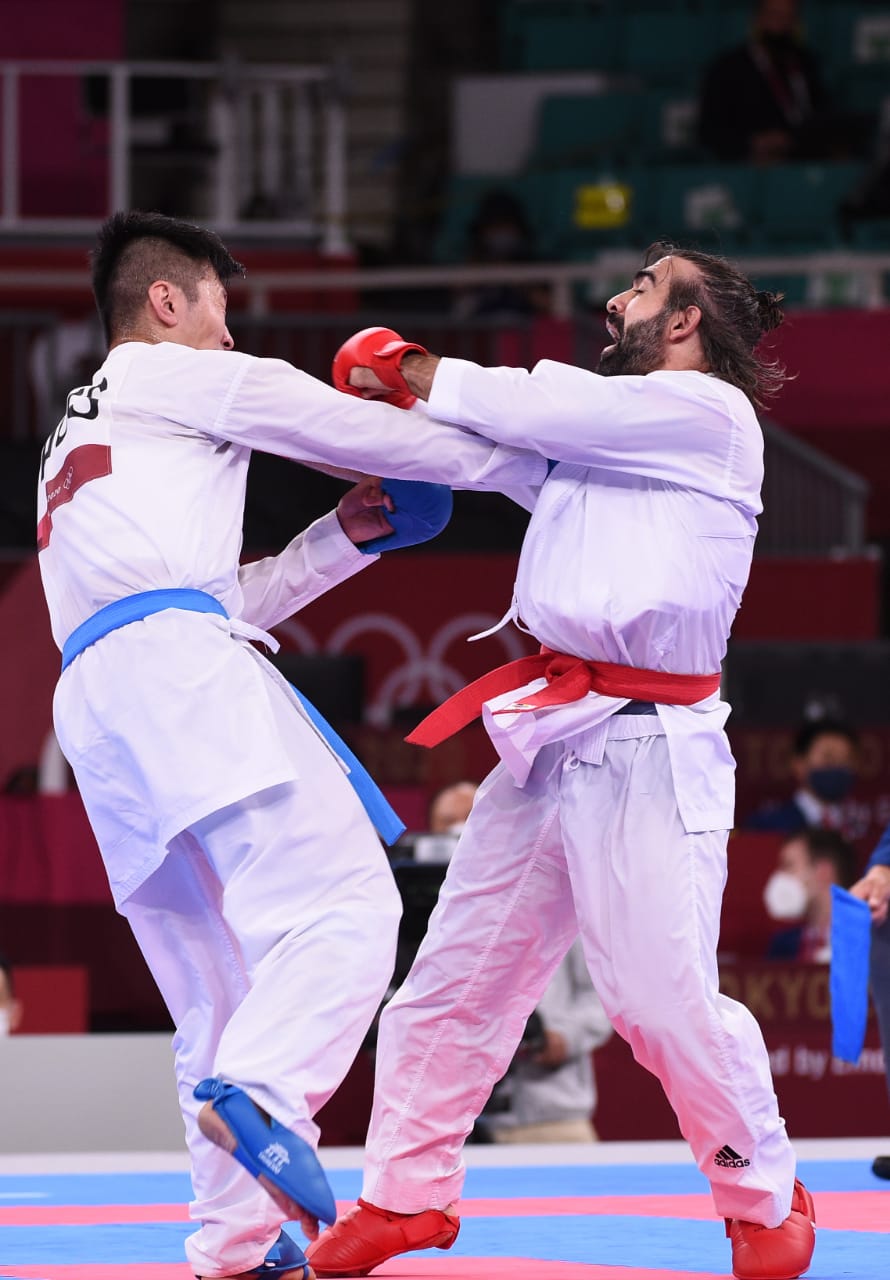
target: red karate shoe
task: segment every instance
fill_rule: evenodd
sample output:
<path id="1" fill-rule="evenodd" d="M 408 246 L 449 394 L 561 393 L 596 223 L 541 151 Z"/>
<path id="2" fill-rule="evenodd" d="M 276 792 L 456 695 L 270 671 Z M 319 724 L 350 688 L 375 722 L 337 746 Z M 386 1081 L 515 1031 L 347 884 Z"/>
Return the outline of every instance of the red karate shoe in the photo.
<path id="1" fill-rule="evenodd" d="M 319 1279 L 330 1277 L 365 1277 L 376 1267 L 393 1257 L 411 1251 L 434 1247 L 442 1249 L 451 1248 L 459 1232 L 459 1218 L 448 1212 L 430 1209 L 414 1214 L 402 1214 L 382 1209 L 360 1198 L 356 1206 L 325 1231 L 306 1249 L 306 1256 Z"/>
<path id="2" fill-rule="evenodd" d="M 790 1214 L 779 1227 L 771 1229 L 740 1219 L 726 1219 L 726 1234 L 732 1244 L 732 1271 L 737 1280 L 796 1280 L 809 1266 L 815 1246 L 815 1212 L 812 1197 L 800 1181 L 795 1179 Z"/>

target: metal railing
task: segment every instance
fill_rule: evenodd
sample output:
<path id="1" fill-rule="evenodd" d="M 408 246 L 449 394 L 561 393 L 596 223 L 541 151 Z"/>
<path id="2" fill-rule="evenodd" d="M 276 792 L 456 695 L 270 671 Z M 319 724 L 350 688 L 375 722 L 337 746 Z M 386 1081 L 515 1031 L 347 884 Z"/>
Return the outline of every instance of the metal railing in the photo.
<path id="1" fill-rule="evenodd" d="M 769 420 L 764 420 L 765 470 L 763 493 L 764 510 L 759 520 L 757 551 L 759 555 L 860 555 L 867 551 L 865 536 L 866 506 L 870 486 L 864 479 Z"/>
<path id="2" fill-rule="evenodd" d="M 449 306 L 449 299 L 464 291 L 500 285 L 523 290 L 533 286 L 543 286 L 548 290 L 551 315 L 563 319 L 575 318 L 584 305 L 599 303 L 626 287 L 641 262 L 638 254 L 627 254 L 617 260 L 611 250 L 581 263 L 546 262 L 514 265 L 430 266 L 397 268 L 257 270 L 229 283 L 229 294 L 244 299 L 251 314 L 265 317 L 273 308 L 276 294 L 359 292 L 364 299 L 380 295 L 399 295 L 397 306 L 411 311 L 413 299 L 437 290 Z M 890 305 L 890 253 L 858 253 L 844 250 L 805 255 L 740 257 L 733 260 L 756 283 L 758 276 L 800 276 L 810 281 L 845 278 L 849 283 L 848 295 L 837 300 L 849 305 L 873 310 Z M 33 290 L 90 296 L 87 270 L 48 267 L 0 268 L 0 289 Z M 270 224 L 250 220 L 233 224 L 228 231 L 254 237 Z M 96 220 L 81 220 L 81 231 L 96 231 Z M 283 223 L 275 223 L 276 234 L 283 234 Z"/>
<path id="3" fill-rule="evenodd" d="M 95 230 L 95 218 L 29 216 L 22 208 L 23 174 L 21 88 L 28 78 L 78 80 L 83 86 L 94 77 L 107 89 L 108 146 L 107 157 L 107 212 L 130 207 L 134 161 L 144 138 L 146 121 L 135 118 L 131 93 L 135 81 L 182 82 L 187 92 L 197 84 L 206 90 L 199 126 L 210 167 L 206 221 L 221 232 L 317 241 L 328 254 L 345 252 L 346 182 L 345 118 L 334 67 L 269 64 L 182 62 L 36 61 L 0 61 L 0 99 L 2 103 L 0 232 L 55 235 Z M 177 151 L 165 142 L 163 109 L 155 110 L 153 146 L 174 163 Z M 262 216 L 264 210 L 277 203 L 281 216 Z M 259 217 L 244 217 L 244 209 L 253 202 Z"/>

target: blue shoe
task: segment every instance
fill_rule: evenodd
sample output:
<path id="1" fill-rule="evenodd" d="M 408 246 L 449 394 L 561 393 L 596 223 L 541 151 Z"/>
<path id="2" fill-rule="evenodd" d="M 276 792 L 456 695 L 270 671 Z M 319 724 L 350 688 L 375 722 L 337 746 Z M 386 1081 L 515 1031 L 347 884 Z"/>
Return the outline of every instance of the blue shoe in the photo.
<path id="1" fill-rule="evenodd" d="M 197 1121 L 205 1137 L 228 1152 L 259 1181 L 289 1217 L 300 1218 L 307 1214 L 330 1225 L 336 1220 L 336 1204 L 325 1174 L 312 1148 L 304 1140 L 271 1117 L 267 1120 L 243 1090 L 218 1078 L 201 1080 L 193 1091 L 198 1100 L 211 1102 L 211 1109 L 203 1108 Z M 294 1208 L 305 1212 L 295 1214 Z"/>
<path id="2" fill-rule="evenodd" d="M 280 1277 L 290 1277 L 294 1280 L 308 1280 L 313 1273 L 304 1253 L 283 1230 L 261 1264 L 237 1277 L 230 1277 L 229 1280 L 253 1280 L 253 1278 Z"/>

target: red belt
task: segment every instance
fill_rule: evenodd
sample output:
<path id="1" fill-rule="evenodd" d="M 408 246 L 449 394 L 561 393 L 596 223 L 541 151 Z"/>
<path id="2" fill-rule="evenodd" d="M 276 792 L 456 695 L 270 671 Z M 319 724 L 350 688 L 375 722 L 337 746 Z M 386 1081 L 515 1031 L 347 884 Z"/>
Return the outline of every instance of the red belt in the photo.
<path id="1" fill-rule="evenodd" d="M 547 687 L 501 709 L 498 713 L 532 711 L 544 707 L 574 702 L 592 692 L 614 697 L 676 705 L 691 705 L 717 691 L 720 685 L 720 673 L 705 675 L 673 674 L 599 661 L 587 661 L 574 656 L 555 652 L 542 646 L 541 652 L 500 666 L 461 689 L 425 718 L 405 740 L 411 744 L 434 747 L 463 728 L 481 714 L 482 704 L 497 696 L 542 677 L 547 678 Z"/>

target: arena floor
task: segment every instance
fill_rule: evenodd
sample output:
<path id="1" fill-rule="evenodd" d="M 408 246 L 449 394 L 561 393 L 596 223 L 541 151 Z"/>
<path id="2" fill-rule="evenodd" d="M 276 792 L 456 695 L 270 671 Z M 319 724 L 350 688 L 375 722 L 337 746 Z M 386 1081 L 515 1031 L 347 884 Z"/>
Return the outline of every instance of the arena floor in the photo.
<path id="1" fill-rule="evenodd" d="M 431 1251 L 390 1262 L 374 1275 L 422 1280 L 709 1280 L 729 1275 L 729 1248 L 721 1222 L 714 1218 L 707 1187 L 682 1143 L 662 1143 L 567 1147 L 471 1147 L 460 1237 L 450 1252 Z M 190 1193 L 185 1161 L 180 1155 L 0 1156 L 0 1276 L 36 1280 L 189 1280 L 192 1272 L 183 1261 L 182 1241 L 189 1230 L 186 1205 Z M 885 1280 L 890 1273 L 890 1186 L 869 1172 L 873 1155 L 890 1153 L 890 1137 L 871 1140 L 804 1140 L 796 1143 L 801 1176 L 815 1196 L 818 1222 L 817 1248 L 809 1280 Z M 338 1199 L 346 1205 L 359 1193 L 359 1150 L 328 1148 L 321 1152 Z"/>

